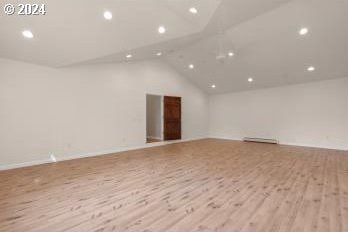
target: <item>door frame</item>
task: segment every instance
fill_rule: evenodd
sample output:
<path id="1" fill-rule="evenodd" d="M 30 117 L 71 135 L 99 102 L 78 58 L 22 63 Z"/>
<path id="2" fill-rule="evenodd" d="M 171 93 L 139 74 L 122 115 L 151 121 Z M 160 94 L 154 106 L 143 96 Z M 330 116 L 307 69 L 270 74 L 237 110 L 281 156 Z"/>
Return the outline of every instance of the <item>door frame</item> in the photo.
<path id="1" fill-rule="evenodd" d="M 165 128 L 164 123 L 165 125 L 164 110 L 164 97 L 171 97 L 180 98 L 181 100 L 181 104 L 180 108 L 181 113 L 180 122 L 181 126 L 180 133 L 180 139 L 177 140 L 181 140 L 182 138 L 182 97 L 180 96 L 173 96 L 165 95 L 150 93 L 146 93 L 145 96 L 145 143 L 147 143 L 147 99 L 148 95 L 155 96 L 157 96 L 161 98 L 161 110 L 161 140 L 164 141 L 171 141 L 169 140 L 165 140 Z"/>
<path id="2" fill-rule="evenodd" d="M 146 93 L 145 96 L 145 143 L 147 143 L 147 109 L 147 98 L 149 95 L 152 96 L 160 97 L 160 102 L 161 120 L 161 140 L 164 141 L 164 95 L 150 93 Z"/>

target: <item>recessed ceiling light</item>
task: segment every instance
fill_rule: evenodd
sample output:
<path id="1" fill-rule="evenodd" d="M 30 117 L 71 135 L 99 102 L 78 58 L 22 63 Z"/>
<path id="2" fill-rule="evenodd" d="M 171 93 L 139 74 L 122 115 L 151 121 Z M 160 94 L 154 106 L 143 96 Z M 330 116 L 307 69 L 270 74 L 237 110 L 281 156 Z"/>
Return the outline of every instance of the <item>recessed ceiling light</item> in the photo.
<path id="1" fill-rule="evenodd" d="M 229 52 L 228 55 L 230 57 L 234 56 L 234 53 L 233 52 Z"/>
<path id="2" fill-rule="evenodd" d="M 156 53 L 157 56 L 161 56 L 162 54 L 162 52 L 160 52 Z"/>
<path id="3" fill-rule="evenodd" d="M 128 59 L 132 58 L 133 56 L 131 54 L 127 54 L 126 57 Z"/>
<path id="4" fill-rule="evenodd" d="M 311 72 L 315 70 L 315 67 L 311 66 L 310 65 L 307 69 L 307 71 Z"/>
<path id="5" fill-rule="evenodd" d="M 22 33 L 22 34 L 25 38 L 29 38 L 30 39 L 34 37 L 33 33 L 29 30 L 24 30 Z"/>
<path id="6" fill-rule="evenodd" d="M 194 69 L 194 65 L 192 64 L 190 64 L 189 67 L 190 69 Z"/>
<path id="7" fill-rule="evenodd" d="M 251 78 L 248 78 L 248 82 L 253 82 L 253 78 L 249 77 Z"/>
<path id="8" fill-rule="evenodd" d="M 216 85 L 213 84 L 212 86 L 211 84 L 211 88 L 216 88 Z"/>
<path id="9" fill-rule="evenodd" d="M 299 30 L 299 34 L 302 35 L 306 35 L 308 32 L 308 28 L 302 28 Z"/>
<path id="10" fill-rule="evenodd" d="M 104 14 L 104 18 L 107 20 L 111 20 L 113 16 L 111 12 L 109 11 L 105 11 Z"/>
<path id="11" fill-rule="evenodd" d="M 160 34 L 164 34 L 166 32 L 166 28 L 164 26 L 160 26 L 158 29 L 158 31 Z"/>
<path id="12" fill-rule="evenodd" d="M 198 12 L 198 10 L 194 7 L 192 7 L 188 10 L 193 14 L 197 14 Z"/>

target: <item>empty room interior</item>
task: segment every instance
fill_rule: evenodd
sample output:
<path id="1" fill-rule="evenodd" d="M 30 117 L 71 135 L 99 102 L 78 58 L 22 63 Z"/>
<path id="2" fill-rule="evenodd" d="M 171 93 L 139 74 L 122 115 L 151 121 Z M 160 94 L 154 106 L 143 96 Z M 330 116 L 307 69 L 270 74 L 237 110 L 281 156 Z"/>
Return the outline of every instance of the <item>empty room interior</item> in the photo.
<path id="1" fill-rule="evenodd" d="M 73 0 L 0 0 L 0 232 L 7 232 L 302 232 L 348 232 L 348 0 Z"/>

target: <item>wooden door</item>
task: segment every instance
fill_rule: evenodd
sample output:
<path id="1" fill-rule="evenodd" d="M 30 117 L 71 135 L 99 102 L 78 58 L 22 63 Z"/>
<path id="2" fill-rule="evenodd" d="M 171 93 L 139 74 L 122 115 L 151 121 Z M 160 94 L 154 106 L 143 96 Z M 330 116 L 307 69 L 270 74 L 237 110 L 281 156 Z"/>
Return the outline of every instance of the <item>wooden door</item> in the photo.
<path id="1" fill-rule="evenodd" d="M 181 139 L 181 98 L 179 97 L 174 97 L 164 96 L 164 140 L 176 140 Z"/>

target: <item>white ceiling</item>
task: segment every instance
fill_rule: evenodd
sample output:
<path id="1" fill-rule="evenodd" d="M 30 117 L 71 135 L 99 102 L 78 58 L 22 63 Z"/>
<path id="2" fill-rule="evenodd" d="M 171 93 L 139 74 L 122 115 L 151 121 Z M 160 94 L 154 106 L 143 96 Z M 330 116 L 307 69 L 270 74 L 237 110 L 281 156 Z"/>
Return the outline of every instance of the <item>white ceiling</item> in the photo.
<path id="1" fill-rule="evenodd" d="M 72 65 L 111 62 L 126 62 L 125 54 L 133 54 L 131 61 L 158 58 L 154 55 L 161 50 L 163 54 L 160 58 L 209 93 L 217 93 L 232 92 L 335 78 L 348 77 L 348 0 L 164 0 L 119 0 L 115 1 L 99 0 L 88 1 L 78 0 L 70 1 L 66 0 L 46 1 L 39 1 L 47 4 L 47 14 L 43 16 L 7 16 L 0 13 L 0 56 L 56 67 Z M 21 37 L 21 32 L 25 28 L 33 31 L 35 38 L 29 41 Z M 112 21 L 106 21 L 103 17 L 104 10 L 110 10 L 113 14 Z M 308 27 L 309 33 L 305 36 L 300 36 L 297 31 L 302 27 Z M 167 33 L 159 35 L 156 30 L 160 24 L 167 28 Z M 236 56 L 217 59 L 218 55 L 226 55 L 232 49 Z M 194 5 L 199 11 L 197 15 L 192 14 L 187 10 Z M 306 68 L 312 64 L 317 69 L 313 72 L 307 72 Z M 196 65 L 194 70 L 187 68 L 190 63 Z M 9 1 L 0 0 L 0 7 Z M 250 83 L 246 80 L 253 76 L 254 82 Z M 213 84 L 217 85 L 215 89 L 209 88 Z"/>
<path id="2" fill-rule="evenodd" d="M 205 38 L 190 46 L 169 55 L 167 59 L 170 64 L 202 88 L 212 93 L 219 93 L 263 88 L 328 79 L 348 77 L 348 0 L 298 0 L 292 1 L 264 14 L 259 15 L 226 30 L 223 36 L 214 36 Z M 223 63 L 216 59 L 216 53 L 219 53 L 219 45 L 226 53 L 231 47 L 235 53 L 235 57 L 225 59 Z M 302 27 L 308 27 L 309 33 L 305 36 L 300 36 L 297 31 Z M 307 67 L 312 65 L 317 69 L 313 72 L 306 72 Z M 195 64 L 195 69 L 191 70 L 186 67 L 189 62 Z M 253 77 L 254 83 L 247 82 L 248 77 Z M 213 84 L 217 85 L 216 89 L 209 88 Z"/>
<path id="3" fill-rule="evenodd" d="M 195 4 L 201 13 L 194 16 L 187 10 L 191 7 L 190 0 L 72 0 L 39 0 L 40 4 L 46 4 L 47 11 L 46 15 L 34 16 L 24 16 L 14 15 L 8 16 L 1 12 L 0 16 L 0 52 L 1 56 L 56 67 L 68 65 L 116 53 L 123 53 L 130 50 L 173 39 L 190 35 L 199 32 L 204 28 L 222 0 L 194 0 Z M 1 11 L 4 5 L 9 2 L 15 5 L 22 3 L 38 3 L 38 0 L 0 0 Z M 29 42 L 20 36 L 23 29 L 29 29 L 34 33 L 35 39 Z M 103 14 L 106 9 L 113 13 L 113 18 L 110 22 L 104 19 Z M 167 29 L 167 33 L 163 35 L 158 34 L 157 30 L 160 25 L 164 25 Z"/>

